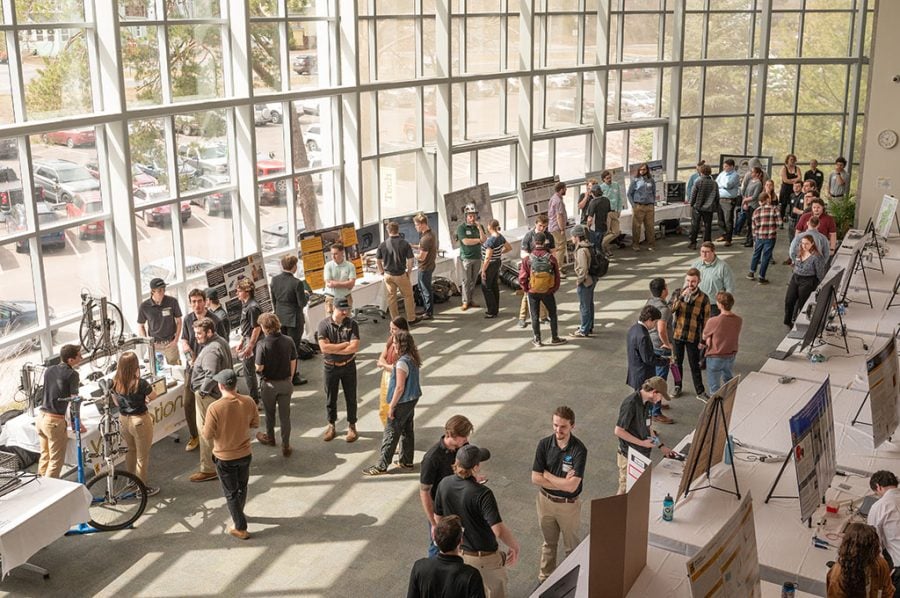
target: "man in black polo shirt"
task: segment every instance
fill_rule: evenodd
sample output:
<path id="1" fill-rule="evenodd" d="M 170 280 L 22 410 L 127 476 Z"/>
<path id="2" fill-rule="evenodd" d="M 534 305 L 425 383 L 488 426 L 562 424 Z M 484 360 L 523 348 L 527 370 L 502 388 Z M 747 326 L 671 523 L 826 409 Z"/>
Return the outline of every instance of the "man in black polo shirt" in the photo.
<path id="1" fill-rule="evenodd" d="M 428 521 L 429 529 L 429 544 L 428 555 L 430 559 L 438 555 L 438 548 L 433 540 L 434 529 L 436 524 L 434 512 L 434 500 L 439 482 L 444 478 L 453 474 L 453 465 L 458 449 L 467 444 L 473 429 L 473 424 L 463 415 L 454 415 L 447 420 L 444 429 L 444 433 L 438 442 L 427 451 L 421 461 L 420 474 L 420 487 L 419 491 L 420 499 Z"/>
<path id="2" fill-rule="evenodd" d="M 532 483 L 541 488 L 537 498 L 537 511 L 543 538 L 540 563 L 539 582 L 545 581 L 557 567 L 557 548 L 561 534 L 568 556 L 580 542 L 579 535 L 581 502 L 577 499 L 581 492 L 586 463 L 587 451 L 583 443 L 572 434 L 575 422 L 574 411 L 567 406 L 559 406 L 552 416 L 553 434 L 540 440 L 537 446 L 531 477 Z"/>
<path id="3" fill-rule="evenodd" d="M 464 534 L 462 549 L 464 562 L 478 569 L 482 577 L 486 595 L 492 598 L 505 598 L 507 594 L 508 575 L 506 565 L 513 566 L 518 558 L 519 546 L 511 531 L 503 522 L 493 493 L 487 486 L 478 482 L 476 477 L 480 470 L 480 462 L 490 459 L 490 452 L 469 444 L 458 449 L 453 467 L 454 475 L 445 478 L 439 483 L 435 501 L 435 518 L 438 524 L 444 516 L 457 515 L 462 519 Z M 498 540 L 502 541 L 508 549 L 507 553 L 500 552 Z"/>
<path id="4" fill-rule="evenodd" d="M 253 282 L 248 279 L 242 279 L 236 284 L 237 297 L 241 303 L 241 313 L 239 326 L 241 336 L 241 340 L 236 350 L 237 356 L 242 362 L 243 373 L 248 387 L 249 394 L 258 407 L 260 402 L 257 378 L 255 372 L 255 350 L 261 331 L 257 321 L 262 312 L 254 297 L 255 288 Z"/>
<path id="5" fill-rule="evenodd" d="M 323 356 L 324 368 L 324 384 L 326 393 L 328 425 L 322 440 L 327 441 L 333 440 L 336 434 L 335 424 L 337 417 L 337 398 L 339 385 L 343 388 L 347 412 L 348 426 L 346 442 L 354 442 L 359 437 L 356 430 L 357 412 L 357 376 L 355 355 L 359 348 L 360 340 L 358 324 L 349 316 L 350 304 L 345 298 L 335 300 L 333 313 L 319 323 L 316 333 L 316 338 Z"/>
<path id="6" fill-rule="evenodd" d="M 403 296 L 406 319 L 411 324 L 416 322 L 415 304 L 410 279 L 414 256 L 411 245 L 399 235 L 399 225 L 391 220 L 386 226 L 389 237 L 379 245 L 376 254 L 378 272 L 383 276 L 388 298 L 389 312 L 393 320 L 399 316 L 397 293 L 398 289 Z"/>
<path id="7" fill-rule="evenodd" d="M 283 457 L 291 456 L 290 435 L 291 430 L 290 413 L 290 403 L 293 390 L 292 380 L 297 362 L 297 351 L 293 339 L 281 333 L 281 322 L 275 314 L 266 313 L 259 316 L 259 323 L 265 335 L 257 344 L 255 357 L 256 371 L 260 377 L 261 397 L 266 417 L 266 433 L 258 432 L 256 438 L 263 445 L 275 446 L 274 426 L 276 407 L 281 428 L 281 444 Z"/>
<path id="8" fill-rule="evenodd" d="M 46 369 L 44 376 L 42 406 L 36 424 L 41 449 L 38 470 L 38 474 L 46 477 L 59 478 L 64 463 L 68 439 L 66 413 L 69 402 L 63 400 L 77 395 L 80 384 L 79 373 L 73 369 L 82 361 L 80 349 L 77 345 L 63 345 L 60 354 L 60 363 Z"/>
<path id="9" fill-rule="evenodd" d="M 674 452 L 663 444 L 656 431 L 651 429 L 651 405 L 669 399 L 667 383 L 662 377 L 654 376 L 645 381 L 639 390 L 629 396 L 622 402 L 614 433 L 619 440 L 617 456 L 618 476 L 618 494 L 624 494 L 626 490 L 626 475 L 628 447 L 633 448 L 648 458 L 655 445 L 668 457 L 673 456 Z"/>
<path id="10" fill-rule="evenodd" d="M 150 298 L 140 304 L 138 315 L 139 336 L 153 338 L 154 350 L 162 352 L 168 365 L 180 365 L 180 360 L 178 346 L 178 340 L 182 322 L 182 313 L 177 299 L 165 294 L 166 284 L 162 278 L 155 278 L 150 281 Z"/>
<path id="11" fill-rule="evenodd" d="M 467 565 L 459 555 L 463 537 L 463 530 L 460 518 L 454 514 L 443 518 L 434 531 L 434 538 L 441 552 L 434 558 L 422 558 L 415 563 L 410 575 L 407 598 L 485 598 L 483 582 L 480 574 L 474 567 Z"/>

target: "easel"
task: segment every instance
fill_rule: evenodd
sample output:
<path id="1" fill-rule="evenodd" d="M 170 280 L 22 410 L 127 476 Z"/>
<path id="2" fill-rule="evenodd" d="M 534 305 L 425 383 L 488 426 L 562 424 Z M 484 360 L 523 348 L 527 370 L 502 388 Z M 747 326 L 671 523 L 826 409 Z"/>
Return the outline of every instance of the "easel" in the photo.
<path id="1" fill-rule="evenodd" d="M 893 307 L 893 303 L 897 296 L 900 291 L 900 276 L 899 274 L 895 281 L 891 297 L 886 307 L 887 310 Z"/>
<path id="2" fill-rule="evenodd" d="M 870 395 L 870 391 L 867 391 L 855 415 L 851 422 L 851 426 L 858 424 L 868 426 L 872 426 L 872 423 L 870 423 L 859 421 L 859 417 L 864 406 L 869 399 Z"/>
<path id="3" fill-rule="evenodd" d="M 854 252 L 855 257 L 852 269 L 853 270 L 847 274 L 850 278 L 857 272 L 861 271 L 863 277 L 868 300 L 868 304 L 870 308 L 874 308 L 869 285 L 867 278 L 866 269 L 861 251 Z M 865 304 L 864 302 L 846 298 L 847 292 L 843 299 L 845 304 L 854 303 Z"/>
<path id="4" fill-rule="evenodd" d="M 879 271 L 884 274 L 884 269 L 882 255 L 883 250 L 877 234 L 875 228 L 873 219 L 870 217 L 865 229 L 864 234 L 869 234 L 871 238 L 866 242 L 866 246 L 874 246 L 876 254 L 879 260 Z M 900 231 L 900 221 L 897 221 L 897 215 L 895 212 L 895 221 L 898 227 L 898 231 Z M 865 265 L 860 258 L 860 264 L 863 269 L 865 269 Z"/>
<path id="5" fill-rule="evenodd" d="M 701 451 L 702 447 L 715 447 L 719 433 L 724 433 L 726 445 L 726 450 L 733 451 L 729 437 L 727 421 L 724 408 L 724 398 L 716 393 L 710 400 L 713 404 L 710 418 L 705 422 L 705 426 L 698 430 L 699 436 L 695 433 L 692 449 L 692 453 L 696 451 Z M 730 464 L 735 487 L 734 491 L 713 485 L 710 476 L 713 458 L 713 450 L 710 448 L 707 452 L 706 471 L 707 485 L 693 488 L 690 481 L 684 491 L 684 498 L 692 491 L 710 488 L 734 495 L 740 500 L 741 497 L 733 457 Z M 700 459 L 694 459 L 687 479 L 693 481 Z M 721 420 L 722 431 L 718 428 Z"/>
<path id="6" fill-rule="evenodd" d="M 830 286 L 828 296 L 823 300 L 827 301 L 829 306 L 835 306 L 835 312 L 839 321 L 840 327 L 840 333 L 843 340 L 843 346 L 847 354 L 850 354 L 849 343 L 848 345 L 846 328 L 840 310 L 836 308 L 838 304 L 837 297 L 837 292 L 834 286 Z M 828 345 L 840 348 L 840 345 L 828 342 L 823 338 L 827 324 L 817 338 L 820 342 L 822 344 Z"/>
<path id="7" fill-rule="evenodd" d="M 764 501 L 764 504 L 768 504 L 771 499 L 795 499 L 799 500 L 800 496 L 792 496 L 774 495 L 775 490 L 783 475 L 789 462 L 794 461 L 796 466 L 795 455 L 799 444 L 793 444 L 790 449 L 789 453 L 784 460 L 774 481 Z M 812 528 L 812 516 L 807 521 L 809 528 Z"/>

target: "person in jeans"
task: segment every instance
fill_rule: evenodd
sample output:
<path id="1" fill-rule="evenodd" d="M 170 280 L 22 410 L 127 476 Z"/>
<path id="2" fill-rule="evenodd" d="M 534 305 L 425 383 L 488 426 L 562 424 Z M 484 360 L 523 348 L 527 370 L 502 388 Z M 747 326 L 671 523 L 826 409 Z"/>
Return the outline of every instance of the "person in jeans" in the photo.
<path id="1" fill-rule="evenodd" d="M 421 395 L 420 373 L 421 359 L 410 331 L 398 329 L 393 338 L 395 350 L 398 358 L 394 365 L 388 388 L 389 408 L 387 423 L 384 430 L 379 463 L 363 470 L 364 475 L 373 476 L 386 473 L 399 443 L 400 447 L 399 465 L 401 469 L 412 469 L 414 450 L 414 412 L 417 402 Z"/>
<path id="2" fill-rule="evenodd" d="M 387 419 L 390 406 L 390 398 L 387 393 L 394 366 L 398 358 L 394 341 L 394 336 L 398 330 L 404 330 L 409 331 L 409 324 L 406 319 L 401 316 L 390 321 L 389 326 L 389 333 L 384 347 L 377 360 L 377 365 L 381 371 L 381 377 L 379 399 L 379 417 L 383 426 L 387 425 Z"/>
<path id="3" fill-rule="evenodd" d="M 711 318 L 703 330 L 703 341 L 706 351 L 707 374 L 709 385 L 709 392 L 713 394 L 733 377 L 732 369 L 738 349 L 738 342 L 742 325 L 742 319 L 731 311 L 734 304 L 734 298 L 732 294 L 726 291 L 719 291 L 716 296 L 716 301 L 719 308 L 720 314 Z"/>
<path id="4" fill-rule="evenodd" d="M 720 199 L 718 185 L 711 175 L 711 169 L 709 165 L 704 164 L 700 169 L 701 176 L 694 185 L 689 199 L 692 210 L 692 221 L 689 238 L 690 242 L 689 249 L 696 249 L 697 238 L 702 224 L 704 230 L 703 237 L 703 242 L 710 242 L 712 238 L 712 225 L 713 215 L 718 212 Z"/>
<path id="5" fill-rule="evenodd" d="M 355 357 L 360 345 L 359 325 L 349 316 L 350 305 L 346 299 L 335 300 L 333 313 L 319 323 L 316 333 L 316 338 L 323 357 L 324 379 L 328 425 L 322 439 L 327 442 L 332 440 L 336 437 L 337 399 L 339 386 L 343 388 L 347 412 L 348 427 L 346 442 L 351 443 L 359 439 L 356 428 L 357 416 L 357 374 Z"/>
<path id="6" fill-rule="evenodd" d="M 433 300 L 432 281 L 438 250 L 438 239 L 428 225 L 428 220 L 424 213 L 418 213 L 413 218 L 414 224 L 420 235 L 419 244 L 413 247 L 417 251 L 416 258 L 418 265 L 418 284 L 422 297 L 424 313 L 421 318 L 426 320 L 433 318 L 433 310 L 434 304 Z"/>
<path id="7" fill-rule="evenodd" d="M 753 236 L 751 223 L 753 214 L 759 205 L 759 196 L 762 192 L 765 175 L 762 169 L 758 167 L 754 167 L 748 174 L 750 178 L 743 186 L 741 207 L 735 228 L 735 234 L 739 233 L 746 221 L 747 228 L 744 246 L 750 248 L 753 244 Z"/>
<path id="8" fill-rule="evenodd" d="M 153 437 L 154 423 L 146 405 L 158 396 L 148 381 L 141 377 L 139 360 L 135 352 L 127 351 L 122 354 L 118 361 L 115 376 L 112 383 L 112 397 L 119 409 L 120 430 L 127 447 L 125 470 L 135 474 L 145 486 L 148 496 L 153 496 L 159 492 L 159 488 L 149 486 L 149 460 Z"/>
<path id="9" fill-rule="evenodd" d="M 558 336 L 557 308 L 555 298 L 555 293 L 560 287 L 560 271 L 556 259 L 544 246 L 546 239 L 545 233 L 535 233 L 534 238 L 534 247 L 532 253 L 521 260 L 518 278 L 518 282 L 528 298 L 533 334 L 532 344 L 537 347 L 542 346 L 539 316 L 539 309 L 542 304 L 546 307 L 550 319 L 551 337 L 551 344 L 556 345 L 563 344 L 567 341 Z"/>
<path id="10" fill-rule="evenodd" d="M 574 258 L 575 263 L 574 270 L 577 279 L 576 290 L 579 300 L 580 326 L 570 335 L 579 339 L 593 335 L 595 307 L 594 302 L 594 292 L 597 281 L 589 274 L 591 260 L 592 244 L 586 237 L 588 232 L 583 225 L 576 225 L 572 230 L 572 238 L 576 248 Z"/>
<path id="11" fill-rule="evenodd" d="M 664 359 L 666 363 L 656 363 L 654 375 L 667 381 L 670 369 L 672 350 L 672 340 L 674 333 L 674 326 L 671 308 L 668 301 L 669 295 L 667 284 L 664 278 L 657 277 L 650 281 L 649 288 L 651 295 L 646 304 L 655 308 L 659 311 L 660 317 L 649 330 L 649 335 L 655 356 Z M 669 405 L 661 401 L 652 404 L 651 413 L 654 422 L 665 424 L 675 423 L 672 419 L 662 413 L 662 409 L 668 409 Z M 650 376 L 644 375 L 644 380 Z M 638 386 L 632 386 L 637 390 Z M 641 382 L 636 380 L 637 385 Z"/>
<path id="12" fill-rule="evenodd" d="M 726 248 L 731 246 L 734 232 L 735 216 L 735 211 L 741 203 L 740 188 L 740 177 L 735 168 L 734 159 L 728 158 L 723 163 L 723 168 L 716 178 L 716 183 L 718 187 L 720 200 L 719 213 L 720 227 L 724 228 L 724 234 L 716 239 L 717 242 L 724 241 Z"/>
<path id="13" fill-rule="evenodd" d="M 232 369 L 224 369 L 213 377 L 222 396 L 209 407 L 201 433 L 203 437 L 212 442 L 216 468 L 230 514 L 233 521 L 233 527 L 228 527 L 228 534 L 245 541 L 250 538 L 247 521 L 244 511 L 247 495 L 249 472 L 252 457 L 250 441 L 250 430 L 259 427 L 259 415 L 254 401 L 250 397 L 236 393 L 237 375 Z"/>
<path id="14" fill-rule="evenodd" d="M 755 243 L 749 271 L 745 278 L 755 280 L 757 267 L 759 267 L 759 274 L 758 283 L 763 284 L 769 284 L 766 275 L 772 256 L 777 237 L 777 231 L 782 222 L 778 205 L 772 206 L 772 196 L 764 192 L 759 195 L 760 206 L 755 211 L 752 218 L 752 226 Z"/>
<path id="15" fill-rule="evenodd" d="M 555 255 L 561 268 L 565 267 L 568 262 L 566 238 L 567 216 L 566 208 L 564 200 L 567 190 L 567 185 L 561 181 L 555 184 L 554 193 L 549 200 L 548 209 L 548 230 L 554 239 L 554 244 L 557 249 Z"/>
<path id="16" fill-rule="evenodd" d="M 793 263 L 793 272 L 785 297 L 784 324 L 792 328 L 799 311 L 824 277 L 827 269 L 827 259 L 819 251 L 814 239 L 811 235 L 805 235 L 800 239 L 798 255 Z"/>
<path id="17" fill-rule="evenodd" d="M 237 297 L 241 303 L 240 330 L 241 340 L 236 350 L 236 354 L 241 361 L 244 375 L 250 397 L 259 405 L 259 390 L 257 378 L 255 371 L 255 348 L 261 332 L 258 321 L 262 311 L 254 297 L 255 291 L 254 283 L 247 278 L 239 280 L 236 286 Z"/>
<path id="18" fill-rule="evenodd" d="M 642 228 L 647 242 L 649 251 L 655 251 L 655 213 L 656 191 L 655 180 L 651 177 L 648 163 L 641 163 L 637 175 L 632 180 L 627 192 L 627 196 L 633 207 L 632 232 L 632 250 L 639 251 Z"/>
<path id="19" fill-rule="evenodd" d="M 707 295 L 699 289 L 700 273 L 696 268 L 692 268 L 686 273 L 684 287 L 677 292 L 672 302 L 672 311 L 674 319 L 674 361 L 681 371 L 685 353 L 687 353 L 688 361 L 697 398 L 704 401 L 708 396 L 705 391 L 700 364 L 700 351 L 699 347 L 705 325 L 710 317 L 710 302 Z M 674 396 L 680 396 L 682 390 L 681 386 L 675 386 Z"/>
<path id="20" fill-rule="evenodd" d="M 297 352 L 294 340 L 281 332 L 282 327 L 280 319 L 273 312 L 260 315 L 259 322 L 265 335 L 257 344 L 255 357 L 256 371 L 260 380 L 260 393 L 266 417 L 266 433 L 258 432 L 256 438 L 263 445 L 276 446 L 274 428 L 276 408 L 281 429 L 281 446 L 283 456 L 288 457 L 293 453 L 290 444 L 291 423 L 290 419 L 291 407 L 290 403 L 293 390 L 292 379 L 296 370 Z"/>
<path id="21" fill-rule="evenodd" d="M 397 293 L 398 289 L 403 298 L 406 318 L 411 324 L 416 322 L 415 305 L 410 277 L 414 257 L 411 245 L 399 235 L 399 223 L 392 221 L 387 224 L 388 238 L 379 245 L 376 254 L 378 272 L 384 277 L 384 283 L 388 297 L 388 307 L 392 318 L 398 317 L 399 313 Z"/>
<path id="22" fill-rule="evenodd" d="M 479 307 L 474 302 L 473 294 L 481 267 L 481 245 L 486 241 L 486 234 L 482 225 L 477 221 L 478 213 L 474 203 L 469 203 L 464 207 L 465 221 L 457 227 L 456 238 L 459 244 L 459 254 L 463 268 L 462 291 L 462 310 L 466 311 L 470 307 Z"/>
<path id="23" fill-rule="evenodd" d="M 700 246 L 699 257 L 691 265 L 701 273 L 700 289 L 709 297 L 715 297 L 719 291 L 734 292 L 734 277 L 730 266 L 723 260 L 717 257 L 715 244 L 711 242 L 705 242 Z M 718 315 L 718 307 L 712 306 L 712 316 Z"/>
<path id="24" fill-rule="evenodd" d="M 525 234 L 521 242 L 521 246 L 520 257 L 523 259 L 533 251 L 534 247 L 534 236 L 538 233 L 545 233 L 545 243 L 544 247 L 552 252 L 555 247 L 552 235 L 547 234 L 548 219 L 545 214 L 539 214 L 535 219 L 534 227 Z M 518 324 L 519 328 L 527 328 L 526 318 L 528 315 L 528 300 L 527 293 L 523 292 L 520 307 L 518 319 Z M 549 321 L 546 308 L 542 303 L 540 309 L 540 321 L 545 323 Z"/>
<path id="25" fill-rule="evenodd" d="M 510 243 L 500 233 L 500 225 L 498 220 L 492 219 L 488 226 L 488 236 L 482 246 L 482 264 L 480 273 L 482 282 L 482 290 L 485 301 L 485 319 L 497 318 L 499 311 L 500 292 L 499 287 L 499 276 L 501 265 L 502 255 L 512 250 Z"/>

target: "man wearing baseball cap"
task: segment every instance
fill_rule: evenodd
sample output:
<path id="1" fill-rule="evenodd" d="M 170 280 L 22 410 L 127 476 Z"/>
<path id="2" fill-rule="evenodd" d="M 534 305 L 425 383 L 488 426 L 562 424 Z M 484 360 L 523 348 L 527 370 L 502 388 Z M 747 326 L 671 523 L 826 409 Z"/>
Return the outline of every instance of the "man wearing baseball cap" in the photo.
<path id="1" fill-rule="evenodd" d="M 493 493 L 487 486 L 477 481 L 476 477 L 480 470 L 480 463 L 490 458 L 490 451 L 469 444 L 458 448 L 453 466 L 454 475 L 446 477 L 439 482 L 434 507 L 435 519 L 439 525 L 442 518 L 453 514 L 461 517 L 464 530 L 462 548 L 463 562 L 478 569 L 482 577 L 486 596 L 490 598 L 505 598 L 507 594 L 508 574 L 505 566 L 513 566 L 518 559 L 519 545 L 511 531 L 503 522 Z M 498 540 L 503 542 L 509 550 L 505 553 L 499 550 Z"/>
<path id="2" fill-rule="evenodd" d="M 249 397 L 236 393 L 237 376 L 233 369 L 224 369 L 213 376 L 213 380 L 217 382 L 222 397 L 211 404 L 207 411 L 202 431 L 202 436 L 213 443 L 213 452 L 216 468 L 234 526 L 227 529 L 232 536 L 243 540 L 249 539 L 250 535 L 247 530 L 247 521 L 244 513 L 252 455 L 250 441 L 250 430 L 259 427 L 259 417 L 255 402 Z"/>
<path id="3" fill-rule="evenodd" d="M 322 320 L 319 324 L 316 333 L 316 339 L 323 355 L 324 379 L 328 425 L 323 437 L 326 442 L 333 440 L 336 435 L 338 385 L 343 388 L 347 412 L 348 428 L 345 441 L 353 443 L 358 437 L 356 428 L 357 414 L 357 375 L 355 355 L 359 349 L 360 339 L 358 324 L 349 316 L 350 304 L 346 298 L 334 300 L 334 309 L 331 315 Z"/>
<path id="4" fill-rule="evenodd" d="M 180 365 L 178 340 L 182 324 L 182 312 L 176 298 L 166 295 L 166 282 L 161 278 L 153 278 L 150 282 L 150 298 L 140 304 L 138 315 L 138 332 L 141 337 L 152 337 L 155 351 L 161 351 L 169 365 Z"/>
<path id="5" fill-rule="evenodd" d="M 655 430 L 651 429 L 651 406 L 663 400 L 670 400 L 666 381 L 662 377 L 654 376 L 645 381 L 639 390 L 630 395 L 622 402 L 614 433 L 619 440 L 617 456 L 618 476 L 618 494 L 624 494 L 626 490 L 626 479 L 627 457 L 629 446 L 648 458 L 654 446 L 658 447 L 667 458 L 675 453 L 664 444 Z"/>
<path id="6" fill-rule="evenodd" d="M 469 307 L 478 307 L 473 300 L 473 295 L 481 269 L 482 262 L 481 257 L 481 245 L 487 240 L 487 235 L 482 225 L 477 222 L 478 213 L 474 203 L 467 203 L 464 209 L 465 221 L 457 226 L 456 237 L 459 244 L 459 254 L 463 267 L 462 294 L 462 310 L 466 311 Z"/>

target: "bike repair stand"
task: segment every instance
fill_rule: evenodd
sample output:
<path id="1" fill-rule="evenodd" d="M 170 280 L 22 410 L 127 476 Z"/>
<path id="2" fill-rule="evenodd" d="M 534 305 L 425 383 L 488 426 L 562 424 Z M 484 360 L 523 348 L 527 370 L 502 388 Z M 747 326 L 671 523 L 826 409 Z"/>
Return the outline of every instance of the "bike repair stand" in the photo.
<path id="1" fill-rule="evenodd" d="M 709 400 L 713 402 L 710 411 L 710 416 L 695 433 L 691 451 L 692 456 L 696 452 L 697 458 L 693 459 L 687 480 L 691 480 L 683 492 L 686 498 L 690 492 L 710 488 L 734 495 L 739 499 L 741 498 L 733 455 L 733 449 L 729 436 L 726 416 L 723 403 L 724 399 L 715 393 Z M 713 485 L 710 474 L 713 463 L 714 453 L 713 447 L 715 447 L 720 434 L 724 435 L 726 450 L 730 452 L 732 456 L 730 464 L 734 482 L 734 491 Z M 690 488 L 704 452 L 706 455 L 706 472 L 707 484 L 703 486 Z M 721 430 L 719 426 L 721 422 Z"/>
<path id="2" fill-rule="evenodd" d="M 81 425 L 80 414 L 80 399 L 77 401 L 73 401 L 72 406 L 77 452 L 77 482 L 84 485 L 85 481 L 84 456 L 82 445 Z M 74 535 L 84 535 L 99 532 L 99 530 L 91 526 L 87 523 L 82 522 L 66 532 L 65 536 Z"/>

